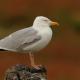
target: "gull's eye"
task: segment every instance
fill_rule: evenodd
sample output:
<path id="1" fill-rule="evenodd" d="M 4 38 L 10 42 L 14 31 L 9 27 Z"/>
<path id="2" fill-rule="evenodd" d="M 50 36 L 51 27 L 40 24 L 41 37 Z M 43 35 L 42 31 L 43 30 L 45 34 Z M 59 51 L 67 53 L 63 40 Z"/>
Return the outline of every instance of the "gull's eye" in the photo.
<path id="1" fill-rule="evenodd" d="M 46 22 L 49 20 L 42 20 Z"/>

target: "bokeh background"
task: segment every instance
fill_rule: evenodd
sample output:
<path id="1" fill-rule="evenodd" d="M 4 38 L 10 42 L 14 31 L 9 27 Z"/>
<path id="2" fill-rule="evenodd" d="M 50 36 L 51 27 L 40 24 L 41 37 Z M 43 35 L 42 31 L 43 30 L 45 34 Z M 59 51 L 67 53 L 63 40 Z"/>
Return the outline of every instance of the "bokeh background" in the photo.
<path id="1" fill-rule="evenodd" d="M 54 31 L 54 35 L 52 41 L 46 48 L 41 51 L 37 52 L 39 54 L 35 54 L 36 63 L 39 64 L 44 64 L 46 67 L 48 71 L 48 80 L 80 80 L 80 0 L 0 0 L 0 39 L 4 38 L 6 36 L 15 31 L 32 25 L 33 21 L 34 20 L 36 16 L 45 16 L 49 18 L 54 21 L 58 21 L 60 24 L 60 26 L 56 29 L 52 31 Z M 29 65 L 30 61 L 29 60 L 28 53 L 26 58 L 25 59 L 25 54 L 18 54 L 11 52 L 0 52 L 0 80 L 3 80 L 5 71 L 10 67 L 17 64 L 25 64 Z"/>

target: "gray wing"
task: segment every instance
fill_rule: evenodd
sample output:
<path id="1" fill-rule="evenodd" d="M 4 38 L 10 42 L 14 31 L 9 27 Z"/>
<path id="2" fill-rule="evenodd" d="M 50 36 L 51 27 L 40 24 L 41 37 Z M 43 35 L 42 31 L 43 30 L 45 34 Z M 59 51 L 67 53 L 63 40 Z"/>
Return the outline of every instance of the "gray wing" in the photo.
<path id="1" fill-rule="evenodd" d="M 40 34 L 39 36 L 38 33 L 34 28 L 30 27 L 29 28 L 25 28 L 21 30 L 17 31 L 13 33 L 7 37 L 3 38 L 5 39 L 0 40 L 0 49 L 3 49 L 13 51 L 17 51 L 15 50 L 21 48 L 24 46 L 22 45 L 27 46 L 34 44 L 32 43 L 38 42 L 41 38 Z"/>

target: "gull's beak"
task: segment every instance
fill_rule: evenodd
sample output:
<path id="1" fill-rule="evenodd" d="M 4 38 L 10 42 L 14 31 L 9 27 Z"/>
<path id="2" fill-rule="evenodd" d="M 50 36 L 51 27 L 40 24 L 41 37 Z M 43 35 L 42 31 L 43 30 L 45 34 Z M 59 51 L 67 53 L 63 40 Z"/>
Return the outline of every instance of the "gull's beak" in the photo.
<path id="1" fill-rule="evenodd" d="M 59 26 L 59 23 L 57 22 L 52 22 L 51 20 L 51 26 Z"/>

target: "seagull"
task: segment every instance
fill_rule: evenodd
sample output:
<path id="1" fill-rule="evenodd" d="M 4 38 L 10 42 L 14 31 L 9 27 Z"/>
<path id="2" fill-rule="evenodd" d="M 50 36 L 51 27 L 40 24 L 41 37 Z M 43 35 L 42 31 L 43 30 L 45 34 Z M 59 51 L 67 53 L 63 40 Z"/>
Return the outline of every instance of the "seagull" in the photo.
<path id="1" fill-rule="evenodd" d="M 58 26 L 60 25 L 56 22 L 51 21 L 51 20 L 46 17 L 42 16 L 37 16 L 34 21 L 32 26 L 27 28 L 22 29 L 12 33 L 8 36 L 0 40 L 0 50 L 5 50 L 14 52 L 29 53 L 30 61 L 31 66 L 35 67 L 36 69 L 37 67 L 36 63 L 35 65 L 34 54 L 32 54 L 36 52 L 39 51 L 47 46 L 51 40 L 52 36 L 52 32 L 53 33 L 51 28 L 49 27 L 51 26 L 55 27 L 53 26 Z"/>

